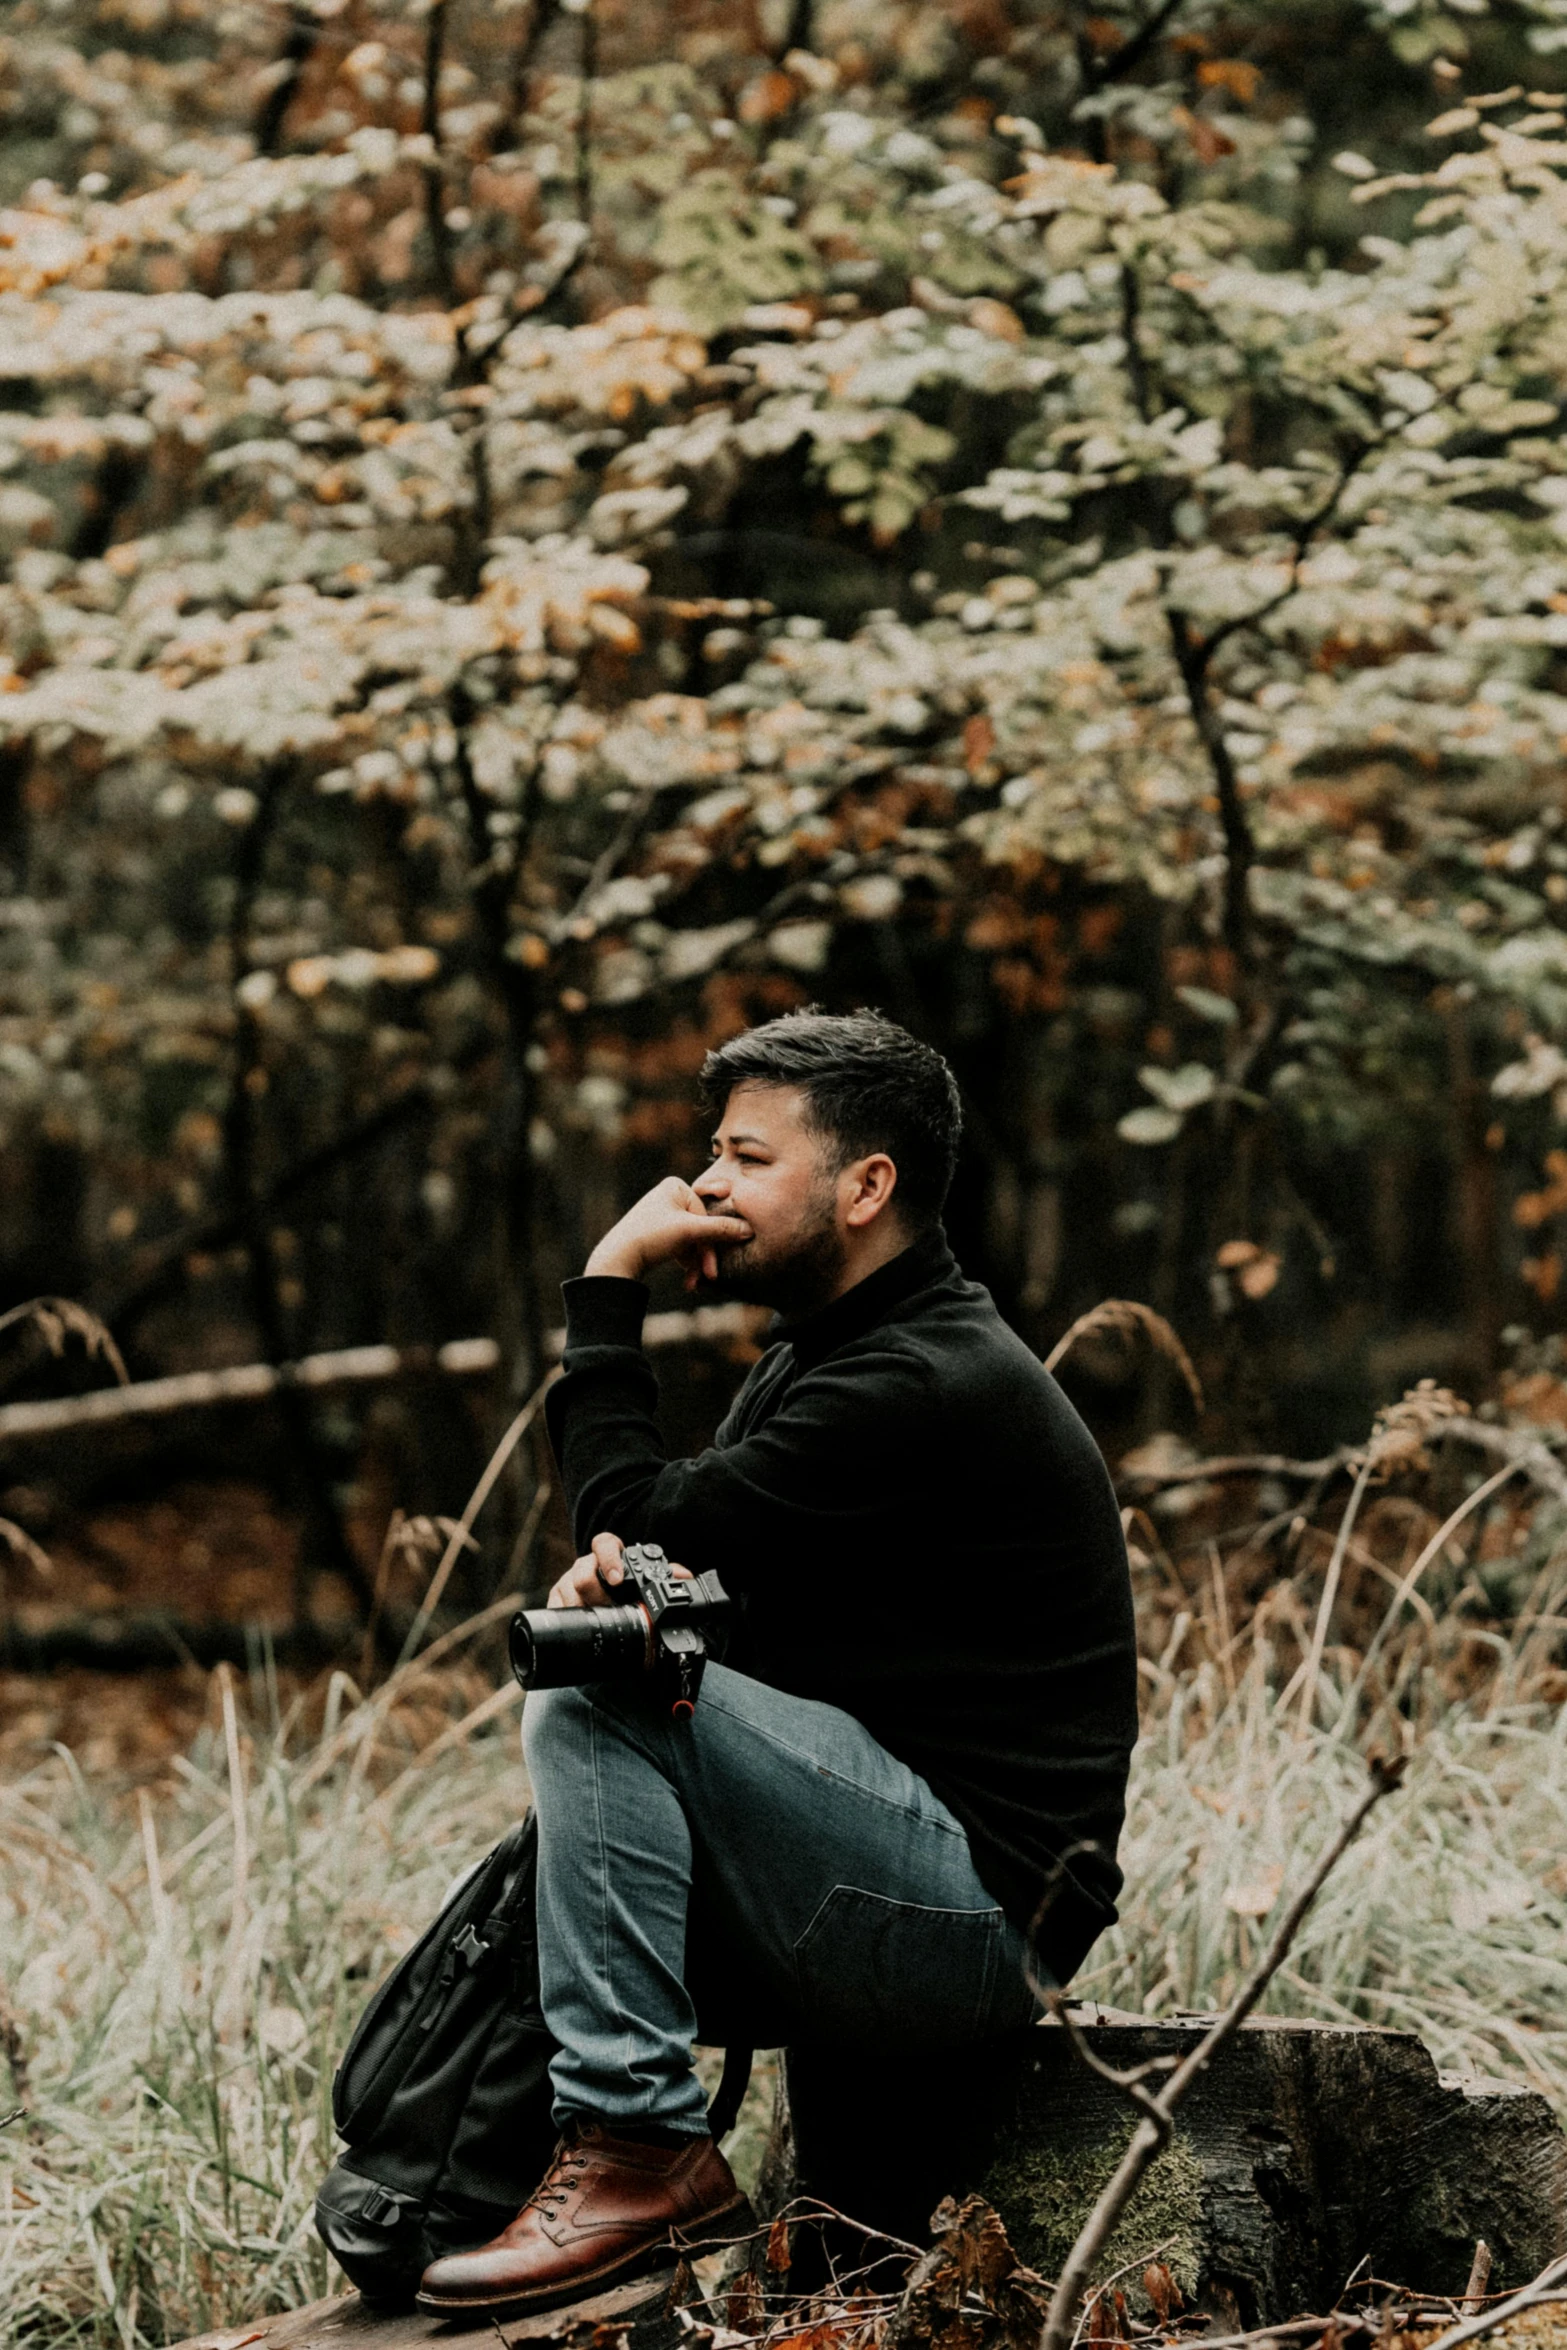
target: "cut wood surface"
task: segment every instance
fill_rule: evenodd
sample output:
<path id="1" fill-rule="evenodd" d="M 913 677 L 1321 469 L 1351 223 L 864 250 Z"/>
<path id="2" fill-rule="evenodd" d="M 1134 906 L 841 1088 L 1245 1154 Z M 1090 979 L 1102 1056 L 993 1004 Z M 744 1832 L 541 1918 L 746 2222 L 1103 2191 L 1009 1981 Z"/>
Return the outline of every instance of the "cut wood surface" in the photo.
<path id="1" fill-rule="evenodd" d="M 1478 2238 L 1494 2253 L 1493 2291 L 1524 2284 L 1567 2247 L 1567 2138 L 1547 2100 L 1522 2086 L 1442 2076 L 1416 2034 L 1267 2018 L 1248 2021 L 1190 2091 L 1169 2147 L 1152 2166 L 1102 2258 L 1100 2275 L 1159 2255 L 1187 2295 L 1226 2331 L 1332 2308 L 1353 2272 L 1456 2298 L 1465 2292 Z M 806 2192 L 896 2235 L 920 2239 L 940 2194 L 978 2190 L 998 2209 L 1020 2258 L 1053 2277 L 1126 2144 L 1135 2119 L 1113 2089 L 1084 2070 L 1060 2027 L 1047 2023 L 987 2049 L 939 2059 L 793 2050 L 784 2065 L 792 2146 L 778 2129 L 768 2183 L 772 2203 Z M 1158 2020 L 1089 2007 L 1076 2011 L 1097 2056 L 1119 2068 L 1186 2054 L 1211 2017 Z M 873 2127 L 844 2131 L 844 2112 L 876 2117 Z"/>

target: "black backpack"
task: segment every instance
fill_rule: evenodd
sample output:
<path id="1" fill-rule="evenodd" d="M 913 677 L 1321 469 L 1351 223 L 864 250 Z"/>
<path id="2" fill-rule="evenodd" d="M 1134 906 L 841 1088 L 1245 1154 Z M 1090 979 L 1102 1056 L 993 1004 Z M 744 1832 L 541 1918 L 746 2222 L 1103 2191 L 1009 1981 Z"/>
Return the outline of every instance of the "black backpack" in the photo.
<path id="1" fill-rule="evenodd" d="M 531 1812 L 458 1884 L 427 1930 L 375 1991 L 348 2044 L 333 2083 L 333 2117 L 346 2149 L 317 2192 L 317 2233 L 367 2300 L 393 2304 L 411 2301 L 424 2268 L 442 2254 L 486 2243 L 507 2225 L 542 2178 L 556 2144 L 548 2066 L 555 2048 L 541 2009 L 535 1919 L 537 1832 Z M 750 2070 L 750 2050 L 730 2049 L 709 2121 L 715 2140 L 732 2128 Z"/>

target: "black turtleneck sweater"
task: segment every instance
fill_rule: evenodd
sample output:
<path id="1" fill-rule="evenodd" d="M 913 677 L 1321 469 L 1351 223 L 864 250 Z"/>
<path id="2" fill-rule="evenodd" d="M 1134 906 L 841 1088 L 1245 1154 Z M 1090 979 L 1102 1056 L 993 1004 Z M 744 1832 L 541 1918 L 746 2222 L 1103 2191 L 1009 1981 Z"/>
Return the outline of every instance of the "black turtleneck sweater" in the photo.
<path id="1" fill-rule="evenodd" d="M 1066 1397 L 935 1233 L 923 1238 L 815 1315 L 783 1330 L 746 1379 L 710 1450 L 670 1461 L 656 1422 L 657 1384 L 640 1342 L 648 1291 L 639 1281 L 593 1276 L 567 1282 L 564 1375 L 548 1395 L 548 1421 L 581 1549 L 600 1531 L 657 1543 L 694 1571 L 716 1569 L 743 1607 L 726 1661 L 770 1685 L 840 1706 L 929 1783 L 966 1828 L 979 1876 L 1020 1926 L 1028 1927 L 1058 1861 L 1067 1866 L 1041 1932 L 1041 1955 L 1064 1983 L 1114 1913 L 1122 1875 L 1114 1860 L 1137 1721 L 1134 1623 L 1125 1545 L 1109 1478 L 1092 1438 Z"/>

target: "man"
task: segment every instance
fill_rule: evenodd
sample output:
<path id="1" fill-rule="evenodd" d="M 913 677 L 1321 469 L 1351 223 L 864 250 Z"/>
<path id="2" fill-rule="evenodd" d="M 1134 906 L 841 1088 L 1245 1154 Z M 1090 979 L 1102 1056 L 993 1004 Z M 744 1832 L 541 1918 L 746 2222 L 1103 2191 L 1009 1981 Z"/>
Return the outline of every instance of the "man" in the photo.
<path id="1" fill-rule="evenodd" d="M 495 2243 L 432 2265 L 420 2301 L 447 2314 L 547 2306 L 636 2273 L 678 2231 L 707 2239 L 737 2224 L 744 2200 L 711 2138 L 690 2054 L 698 2026 L 691 1982 L 705 1966 L 740 2012 L 778 2017 L 770 2038 L 960 2045 L 1022 2025 L 1034 2010 L 1024 1962 L 1037 1918 L 1037 1965 L 1063 1983 L 1115 1912 L 1116 1850 L 1136 1721 L 1134 1627 L 1124 1543 L 1109 1480 L 1090 1436 L 1054 1382 L 950 1256 L 940 1224 L 961 1122 L 955 1082 L 941 1057 L 880 1015 L 807 1012 L 768 1022 L 708 1056 L 702 1091 L 716 1118 L 710 1165 L 693 1186 L 670 1177 L 629 1210 L 567 1287 L 564 1375 L 549 1396 L 550 1428 L 583 1555 L 550 1595 L 554 1607 L 612 1602 L 624 1543 L 653 1540 L 694 1573 L 716 1568 L 741 1611 L 725 1664 L 708 1667 L 694 1718 L 681 1723 L 622 1685 L 533 1692 L 523 1730 L 540 1831 L 538 1915 L 543 2008 L 559 2048 L 551 2069 L 562 2149 L 537 2194 Z M 672 1462 L 657 1431 L 655 1381 L 640 1344 L 649 1273 L 667 1262 L 726 1294 L 776 1307 L 783 1322 L 706 1453 Z"/>

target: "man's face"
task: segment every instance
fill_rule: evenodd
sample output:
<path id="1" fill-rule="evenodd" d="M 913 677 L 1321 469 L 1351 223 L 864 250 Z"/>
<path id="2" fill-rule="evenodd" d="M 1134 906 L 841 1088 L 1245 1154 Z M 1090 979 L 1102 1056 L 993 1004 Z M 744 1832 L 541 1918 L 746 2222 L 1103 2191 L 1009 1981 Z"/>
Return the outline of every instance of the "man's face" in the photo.
<path id="1" fill-rule="evenodd" d="M 804 1096 L 794 1087 L 746 1084 L 731 1093 L 713 1138 L 713 1162 L 693 1186 L 710 1210 L 742 1218 L 753 1237 L 719 1248 L 717 1288 L 728 1296 L 770 1306 L 790 1316 L 809 1312 L 836 1294 L 845 1264 L 845 1238 L 839 1227 L 837 1185 L 825 1139 L 806 1124 Z"/>

